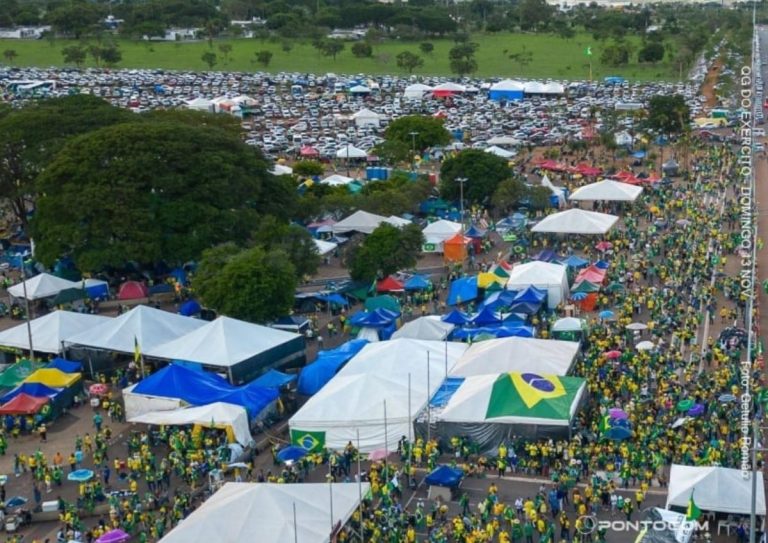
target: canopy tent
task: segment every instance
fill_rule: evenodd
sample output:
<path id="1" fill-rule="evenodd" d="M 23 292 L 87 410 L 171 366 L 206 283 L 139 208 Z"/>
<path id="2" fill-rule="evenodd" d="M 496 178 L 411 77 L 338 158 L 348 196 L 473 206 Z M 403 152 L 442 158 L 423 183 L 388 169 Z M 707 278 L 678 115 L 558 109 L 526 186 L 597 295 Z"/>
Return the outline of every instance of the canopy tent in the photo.
<path id="1" fill-rule="evenodd" d="M 253 442 L 249 427 L 248 414 L 242 406 L 219 402 L 215 402 L 207 405 L 169 411 L 160 411 L 145 413 L 128 419 L 129 422 L 156 425 L 168 425 L 172 426 L 197 425 L 209 428 L 227 429 L 228 433 L 231 437 L 230 441 L 236 442 L 245 447 Z"/>
<path id="2" fill-rule="evenodd" d="M 522 100 L 524 97 L 524 90 L 525 86 L 522 82 L 508 79 L 492 84 L 489 90 L 489 98 L 492 100 Z"/>
<path id="3" fill-rule="evenodd" d="M 432 285 L 431 281 L 426 277 L 418 274 L 411 276 L 404 284 L 405 291 L 422 290 L 428 290 Z"/>
<path id="4" fill-rule="evenodd" d="M 567 273 L 567 268 L 562 265 L 538 261 L 535 261 L 523 264 L 519 264 L 513 267 L 506 289 L 521 291 L 531 286 L 547 291 L 547 303 L 549 308 L 553 309 L 567 299 L 569 291 Z"/>
<path id="5" fill-rule="evenodd" d="M 5 369 L 0 375 L 0 388 L 13 388 L 19 385 L 39 368 L 41 367 L 41 364 L 35 363 L 25 359 L 23 359 Z"/>
<path id="6" fill-rule="evenodd" d="M 407 323 L 398 330 L 392 335 L 392 339 L 404 338 L 441 341 L 447 339 L 450 334 L 456 327 L 452 324 L 441 321 L 439 316 L 430 315 L 421 317 Z"/>
<path id="7" fill-rule="evenodd" d="M 357 127 L 371 126 L 378 127 L 380 123 L 381 117 L 378 113 L 372 111 L 364 108 L 353 114 L 351 117 Z"/>
<path id="8" fill-rule="evenodd" d="M 420 83 L 416 83 L 406 87 L 403 92 L 403 98 L 411 100 L 422 100 L 425 94 L 432 91 L 434 89 L 432 87 Z"/>
<path id="9" fill-rule="evenodd" d="M 58 310 L 30 321 L 32 340 L 32 345 L 35 351 L 45 353 L 59 353 L 63 350 L 62 343 L 71 337 L 91 329 L 101 324 L 111 321 L 110 317 L 101 316 Z M 28 325 L 24 323 L 0 332 L 0 345 L 25 350 L 30 349 Z"/>
<path id="10" fill-rule="evenodd" d="M 370 234 L 381 224 L 386 221 L 385 217 L 364 211 L 360 210 L 331 226 L 334 234 L 343 234 L 349 232 L 359 232 L 365 234 Z"/>
<path id="11" fill-rule="evenodd" d="M 200 97 L 196 98 L 185 102 L 185 106 L 190 109 L 211 112 L 215 104 L 210 100 Z"/>
<path id="12" fill-rule="evenodd" d="M 438 220 L 427 225 L 422 231 L 425 241 L 423 252 L 443 252 L 443 243 L 447 240 L 452 238 L 458 234 L 462 229 L 462 224 L 446 220 Z"/>
<path id="13" fill-rule="evenodd" d="M 442 316 L 441 319 L 444 322 L 460 326 L 469 323 L 470 317 L 457 309 L 453 309 L 452 311 L 447 314 Z"/>
<path id="14" fill-rule="evenodd" d="M 637 186 L 612 180 L 605 180 L 583 186 L 574 191 L 569 197 L 570 200 L 577 201 L 625 201 L 634 202 L 643 191 L 642 187 Z"/>
<path id="15" fill-rule="evenodd" d="M 466 87 L 462 85 L 450 82 L 446 82 L 438 85 L 433 88 L 432 91 L 433 96 L 438 97 L 449 97 L 455 95 L 453 94 L 462 93 L 466 91 Z"/>
<path id="16" fill-rule="evenodd" d="M 297 380 L 297 375 L 284 373 L 273 369 L 271 369 L 253 381 L 252 384 L 266 388 L 279 388 L 287 385 Z"/>
<path id="17" fill-rule="evenodd" d="M 47 364 L 44 368 L 57 369 L 65 373 L 77 373 L 82 371 L 82 363 L 77 361 L 72 361 L 57 357 Z"/>
<path id="18" fill-rule="evenodd" d="M 349 88 L 349 92 L 352 94 L 367 94 L 371 92 L 371 88 L 361 84 L 357 85 L 355 85 Z"/>
<path id="19" fill-rule="evenodd" d="M 578 343 L 548 339 L 513 337 L 493 339 L 471 345 L 451 370 L 450 375 L 464 377 L 486 374 L 496 374 L 508 372 L 525 372 L 534 371 L 561 376 L 569 374 L 579 353 Z"/>
<path id="20" fill-rule="evenodd" d="M 517 153 L 512 151 L 509 151 L 494 145 L 484 149 L 484 152 L 494 155 L 501 158 L 508 159 L 515 157 Z"/>
<path id="21" fill-rule="evenodd" d="M 34 397 L 24 393 L 20 393 L 5 403 L 0 406 L 0 415 L 33 415 L 39 412 L 42 407 L 51 401 L 48 397 Z"/>
<path id="22" fill-rule="evenodd" d="M 469 302 L 476 299 L 478 296 L 477 276 L 474 276 L 457 279 L 451 283 L 447 301 L 448 305 L 456 305 Z"/>
<path id="23" fill-rule="evenodd" d="M 338 246 L 336 243 L 326 241 L 317 239 L 313 239 L 319 255 L 322 256 L 326 255 L 336 250 Z"/>
<path id="24" fill-rule="evenodd" d="M 551 329 L 554 332 L 566 332 L 579 331 L 583 330 L 585 325 L 585 321 L 581 319 L 572 317 L 559 318 L 552 326 Z"/>
<path id="25" fill-rule="evenodd" d="M 81 379 L 81 373 L 65 373 L 57 369 L 51 368 L 42 368 L 35 371 L 24 380 L 25 383 L 39 383 L 51 388 L 68 388 L 74 385 Z"/>
<path id="26" fill-rule="evenodd" d="M 12 286 L 8 288 L 8 292 L 12 297 L 20 299 L 25 299 L 25 287 L 26 289 L 26 299 L 32 301 L 55 296 L 62 290 L 81 287 L 81 283 L 71 281 L 46 273 L 41 273 L 21 283 Z"/>
<path id="27" fill-rule="evenodd" d="M 393 296 L 386 294 L 376 296 L 367 298 L 365 301 L 364 306 L 366 311 L 374 312 L 379 309 L 385 309 L 399 314 L 401 310 L 400 302 Z"/>
<path id="28" fill-rule="evenodd" d="M 751 505 L 752 473 L 746 478 L 741 470 L 715 466 L 688 466 L 672 464 L 670 471 L 666 507 L 674 506 L 686 508 L 693 493 L 696 506 L 703 511 L 710 511 L 722 513 L 747 515 L 751 514 Z M 757 471 L 756 515 L 766 516 L 766 498 L 762 471 Z"/>
<path id="29" fill-rule="evenodd" d="M 355 179 L 350 177 L 345 176 L 338 174 L 333 174 L 326 177 L 319 181 L 320 184 L 331 186 L 345 186 L 355 181 Z"/>
<path id="30" fill-rule="evenodd" d="M 22 383 L 14 389 L 0 397 L 0 405 L 8 402 L 20 394 L 24 394 L 36 398 L 48 398 L 52 399 L 59 395 L 62 392 L 63 388 L 55 388 L 39 383 Z"/>
<path id="31" fill-rule="evenodd" d="M 308 395 L 312 395 L 318 392 L 326 383 L 330 381 L 340 368 L 352 358 L 367 344 L 367 340 L 355 339 L 345 343 L 335 349 L 327 350 L 318 352 L 316 361 L 302 368 L 299 378 L 297 388 L 299 394 Z"/>
<path id="32" fill-rule="evenodd" d="M 520 144 L 520 140 L 510 136 L 495 136 L 486 141 L 490 145 L 501 145 L 514 146 Z"/>
<path id="33" fill-rule="evenodd" d="M 161 543 L 227 543 L 253 540 L 256 533 L 259 543 L 329 543 L 331 527 L 345 524 L 359 505 L 360 495 L 366 496 L 370 490 L 370 483 L 337 483 L 264 484 L 246 483 L 227 483 L 161 539 Z M 332 501 L 333 516 L 329 506 Z"/>
<path id="34" fill-rule="evenodd" d="M 682 513 L 654 507 L 643 511 L 643 517 L 641 522 L 647 522 L 651 529 L 643 528 L 634 543 L 689 543 L 696 529 L 696 521 L 687 520 L 687 515 Z"/>
<path id="35" fill-rule="evenodd" d="M 204 321 L 179 315 L 142 305 L 138 305 L 126 313 L 95 326 L 90 329 L 66 338 L 65 343 L 69 345 L 75 345 L 108 351 L 134 354 L 137 342 L 140 349 L 145 352 L 157 346 L 182 336 L 205 325 Z"/>
<path id="36" fill-rule="evenodd" d="M 463 262 L 467 257 L 468 246 L 472 243 L 472 238 L 467 237 L 458 232 L 457 234 L 443 242 L 443 248 L 444 260 L 452 262 Z"/>
<path id="37" fill-rule="evenodd" d="M 392 276 L 389 276 L 381 280 L 376 283 L 376 292 L 404 292 L 404 283 Z"/>
<path id="38" fill-rule="evenodd" d="M 403 339 L 396 339 L 391 341 L 370 343 L 342 368 L 333 379 L 303 405 L 289 421 L 293 443 L 301 445 L 305 435 L 313 435 L 318 447 L 325 446 L 332 449 L 343 449 L 350 440 L 356 442 L 359 429 L 360 448 L 363 453 L 387 447 L 395 451 L 400 437 L 411 433 L 409 429 L 418 412 L 426 405 L 429 397 L 436 392 L 446 374 L 466 349 L 466 345 L 460 343 Z M 387 424 L 387 439 L 385 444 L 385 408 Z"/>
<path id="39" fill-rule="evenodd" d="M 457 487 L 464 476 L 463 470 L 459 468 L 456 468 L 446 465 L 439 466 L 426 476 L 425 481 L 426 484 L 432 486 L 451 487 Z"/>
<path id="40" fill-rule="evenodd" d="M 350 144 L 348 144 L 337 150 L 336 155 L 337 158 L 348 159 L 362 159 L 367 157 L 367 153 L 363 150 L 356 147 Z"/>
<path id="41" fill-rule="evenodd" d="M 532 227 L 531 231 L 537 233 L 554 233 L 595 235 L 604 234 L 609 231 L 618 220 L 618 216 L 578 209 L 571 209 L 549 215 Z"/>
<path id="42" fill-rule="evenodd" d="M 273 175 L 289 175 L 293 174 L 293 170 L 291 167 L 281 164 L 275 164 L 270 171 Z"/>
<path id="43" fill-rule="evenodd" d="M 526 326 L 518 321 L 508 322 L 494 323 L 483 326 L 468 328 L 457 329 L 452 334 L 451 339 L 456 340 L 487 341 L 491 339 L 517 337 L 532 338 L 535 334 L 535 329 L 530 326 Z"/>

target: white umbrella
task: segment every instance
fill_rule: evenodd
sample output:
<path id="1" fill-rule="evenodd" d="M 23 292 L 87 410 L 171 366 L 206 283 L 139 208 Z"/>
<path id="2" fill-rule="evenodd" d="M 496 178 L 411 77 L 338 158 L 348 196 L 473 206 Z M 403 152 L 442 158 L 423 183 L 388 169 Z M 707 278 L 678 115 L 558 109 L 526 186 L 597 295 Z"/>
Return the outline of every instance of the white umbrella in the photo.
<path id="1" fill-rule="evenodd" d="M 688 417 L 681 417 L 674 421 L 671 426 L 672 429 L 682 426 L 690 420 L 692 420 L 692 418 Z"/>
<path id="2" fill-rule="evenodd" d="M 642 341 L 636 345 L 636 349 L 642 351 L 646 351 L 655 348 L 655 344 L 653 342 L 649 341 Z"/>
<path id="3" fill-rule="evenodd" d="M 583 321 L 580 319 L 572 317 L 565 317 L 567 318 L 562 318 L 556 321 L 552 327 L 552 331 L 558 331 L 562 332 L 573 331 L 581 331 L 583 328 Z"/>
<path id="4" fill-rule="evenodd" d="M 645 330 L 649 327 L 646 325 L 642 323 L 634 322 L 626 326 L 626 329 L 631 330 L 639 331 L 641 330 Z"/>

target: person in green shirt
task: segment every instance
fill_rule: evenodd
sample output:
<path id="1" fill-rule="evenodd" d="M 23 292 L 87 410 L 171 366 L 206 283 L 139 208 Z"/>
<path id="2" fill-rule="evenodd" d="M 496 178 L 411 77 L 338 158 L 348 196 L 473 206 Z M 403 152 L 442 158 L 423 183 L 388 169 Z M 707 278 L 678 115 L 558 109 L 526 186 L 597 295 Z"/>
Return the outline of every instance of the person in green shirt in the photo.
<path id="1" fill-rule="evenodd" d="M 533 537 L 534 527 L 532 522 L 529 520 L 524 523 L 523 529 L 523 534 L 525 538 L 525 543 L 533 543 Z"/>

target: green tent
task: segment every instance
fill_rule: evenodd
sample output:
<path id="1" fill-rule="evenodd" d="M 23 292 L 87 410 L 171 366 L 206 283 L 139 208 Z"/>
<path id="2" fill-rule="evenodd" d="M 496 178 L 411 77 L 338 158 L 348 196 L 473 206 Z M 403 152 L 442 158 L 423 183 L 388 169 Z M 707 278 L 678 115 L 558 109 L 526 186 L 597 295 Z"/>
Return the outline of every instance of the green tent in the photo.
<path id="1" fill-rule="evenodd" d="M 399 301 L 395 298 L 389 295 L 382 295 L 369 298 L 365 301 L 365 309 L 368 311 L 373 311 L 377 309 L 382 308 L 397 312 L 401 312 L 401 307 Z"/>
<path id="2" fill-rule="evenodd" d="M 571 293 L 591 293 L 600 291 L 600 286 L 596 284 L 592 283 L 588 281 L 583 281 L 571 289 Z"/>
<path id="3" fill-rule="evenodd" d="M 19 385 L 35 371 L 44 365 L 36 363 L 23 359 L 9 367 L 0 374 L 0 388 L 13 388 Z"/>
<path id="4" fill-rule="evenodd" d="M 585 384 L 585 379 L 579 378 L 514 372 L 502 374 L 493 382 L 488 399 L 485 420 L 506 419 L 510 422 L 527 422 L 526 419 L 545 419 L 555 421 L 570 421 Z"/>
<path id="5" fill-rule="evenodd" d="M 70 289 L 65 289 L 59 292 L 53 300 L 53 304 L 56 305 L 71 303 L 75 301 L 86 299 L 88 297 L 87 293 L 84 289 L 76 288 L 68 288 Z"/>

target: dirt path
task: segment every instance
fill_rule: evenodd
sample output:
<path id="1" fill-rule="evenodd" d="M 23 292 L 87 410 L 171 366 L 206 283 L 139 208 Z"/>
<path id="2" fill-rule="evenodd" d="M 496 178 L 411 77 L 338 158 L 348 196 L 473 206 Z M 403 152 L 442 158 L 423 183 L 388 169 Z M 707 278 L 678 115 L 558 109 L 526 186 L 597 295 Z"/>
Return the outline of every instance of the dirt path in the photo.
<path id="1" fill-rule="evenodd" d="M 715 86 L 718 81 L 720 73 L 722 69 L 722 61 L 718 58 L 710 68 L 702 86 L 701 92 L 706 99 L 705 104 L 706 107 L 711 109 L 717 105 L 717 95 Z"/>

